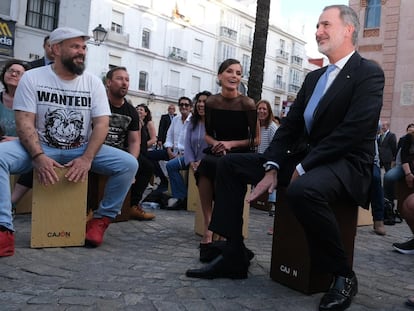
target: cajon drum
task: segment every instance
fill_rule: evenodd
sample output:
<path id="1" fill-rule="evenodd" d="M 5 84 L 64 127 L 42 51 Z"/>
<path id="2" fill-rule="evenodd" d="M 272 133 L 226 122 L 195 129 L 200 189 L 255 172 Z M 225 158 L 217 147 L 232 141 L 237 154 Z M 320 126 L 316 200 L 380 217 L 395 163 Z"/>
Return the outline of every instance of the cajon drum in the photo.
<path id="1" fill-rule="evenodd" d="M 106 183 L 108 179 L 108 176 L 101 175 L 91 172 L 89 174 L 87 201 L 88 210 L 94 210 L 98 209 L 100 201 L 102 200 Z M 128 221 L 130 218 L 130 192 L 129 190 L 126 197 L 124 200 L 123 205 L 121 211 L 113 221 L 113 222 L 117 222 Z"/>
<path id="2" fill-rule="evenodd" d="M 372 208 L 368 209 L 368 210 L 361 207 L 359 207 L 358 210 L 358 219 L 357 226 L 362 226 L 373 225 L 373 221 L 371 209 Z"/>
<path id="3" fill-rule="evenodd" d="M 195 217 L 194 229 L 196 234 L 202 236 L 204 232 L 204 219 L 200 203 L 198 199 L 198 205 L 196 210 Z M 248 234 L 249 212 L 249 208 L 250 208 L 249 204 L 245 201 L 244 200 L 243 218 L 243 222 L 242 233 L 244 238 L 246 239 L 248 238 Z M 251 188 L 250 184 L 248 186 L 246 196 L 250 194 Z"/>
<path id="4" fill-rule="evenodd" d="M 187 210 L 190 211 L 197 211 L 197 210 L 200 205 L 199 195 L 198 188 L 196 184 L 196 182 L 193 171 L 189 168 L 188 174 L 188 178 L 187 197 Z"/>
<path id="5" fill-rule="evenodd" d="M 59 182 L 53 185 L 46 186 L 40 185 L 35 175 L 33 185 L 32 208 L 31 248 L 50 247 L 75 246 L 80 246 L 84 245 L 85 239 L 85 232 L 87 188 L 87 182 L 80 182 L 76 183 L 68 181 L 64 176 L 67 169 L 56 168 L 56 172 L 59 177 Z"/>
<path id="6" fill-rule="evenodd" d="M 332 275 L 318 271 L 311 264 L 308 245 L 303 228 L 287 205 L 286 198 L 285 189 L 278 189 L 278 197 L 277 197 L 271 260 L 271 268 L 270 275 L 272 279 L 288 287 L 306 294 L 311 294 L 319 292 L 326 292 L 329 288 L 332 279 Z M 354 207 L 339 203 L 333 207 L 340 229 L 342 240 L 351 269 L 353 265 L 354 243 L 356 234 L 357 218 L 358 211 L 357 206 Z"/>

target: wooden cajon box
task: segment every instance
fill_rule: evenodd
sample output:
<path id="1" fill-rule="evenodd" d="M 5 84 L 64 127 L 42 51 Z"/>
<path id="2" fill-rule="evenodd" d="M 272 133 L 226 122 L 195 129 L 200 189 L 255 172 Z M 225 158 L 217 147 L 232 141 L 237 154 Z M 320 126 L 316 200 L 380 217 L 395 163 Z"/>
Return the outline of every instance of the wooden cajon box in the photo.
<path id="1" fill-rule="evenodd" d="M 271 203 L 268 202 L 269 194 L 270 193 L 266 192 L 262 194 L 255 200 L 250 202 L 250 206 L 257 209 L 269 212 L 271 207 Z"/>
<path id="2" fill-rule="evenodd" d="M 195 219 L 194 228 L 196 234 L 202 236 L 204 232 L 204 226 L 203 215 L 200 203 L 197 207 L 195 215 Z M 249 212 L 249 208 L 250 208 L 249 204 L 245 201 L 244 200 L 243 218 L 243 222 L 242 233 L 244 238 L 246 239 L 248 238 L 248 234 Z M 251 186 L 249 185 L 247 190 L 246 195 L 250 194 Z"/>
<path id="3" fill-rule="evenodd" d="M 56 168 L 56 172 L 59 177 L 59 182 L 53 185 L 46 186 L 40 185 L 35 175 L 33 185 L 32 210 L 31 248 L 47 247 L 82 246 L 85 242 L 85 233 L 87 186 L 87 182 L 80 182 L 76 183 L 68 181 L 64 176 L 67 169 Z"/>
<path id="4" fill-rule="evenodd" d="M 187 210 L 190 211 L 197 211 L 198 207 L 200 206 L 200 202 L 198 188 L 196 184 L 196 182 L 193 171 L 189 168 L 188 174 L 188 178 L 187 197 Z"/>
<path id="5" fill-rule="evenodd" d="M 302 227 L 286 204 L 285 189 L 278 189 L 278 195 L 276 205 L 276 210 L 273 239 L 270 276 L 274 280 L 288 287 L 306 294 L 310 294 L 327 291 L 332 280 L 332 276 L 326 273 L 322 273 L 311 266 L 309 251 L 307 241 Z M 343 243 L 349 262 L 351 269 L 353 265 L 354 242 L 356 234 L 357 217 L 358 209 L 343 204 L 339 204 L 334 207 L 336 217 L 338 218 Z"/>
<path id="6" fill-rule="evenodd" d="M 357 226 L 362 226 L 373 225 L 373 219 L 372 217 L 371 206 L 368 210 L 361 207 L 359 207 L 358 210 L 358 219 Z"/>
<path id="7" fill-rule="evenodd" d="M 87 204 L 88 210 L 94 210 L 98 209 L 100 201 L 102 200 L 106 183 L 108 179 L 108 176 L 101 175 L 91 172 L 90 171 L 88 179 L 89 179 L 88 185 Z M 130 190 L 125 198 L 122 207 L 120 214 L 117 215 L 113 222 L 117 222 L 128 221 L 130 218 Z"/>

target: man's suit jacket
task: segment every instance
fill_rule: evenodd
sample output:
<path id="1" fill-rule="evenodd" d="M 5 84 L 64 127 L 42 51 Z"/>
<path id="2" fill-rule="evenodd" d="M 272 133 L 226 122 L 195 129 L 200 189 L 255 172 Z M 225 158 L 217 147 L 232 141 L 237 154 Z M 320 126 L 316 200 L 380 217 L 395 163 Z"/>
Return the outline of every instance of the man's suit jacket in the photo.
<path id="1" fill-rule="evenodd" d="M 297 163 L 301 163 L 305 172 L 322 165 L 327 165 L 341 181 L 352 199 L 359 205 L 363 206 L 368 202 L 372 170 L 374 160 L 376 135 L 383 96 L 384 76 L 382 69 L 374 63 L 362 58 L 356 51 L 347 62 L 326 92 L 315 111 L 313 126 L 309 134 L 304 123 L 304 111 L 320 76 L 326 71 L 326 67 L 313 71 L 307 75 L 294 103 L 275 135 L 271 144 L 264 154 L 264 161 L 274 161 L 281 166 L 278 174 L 279 184 L 288 184 Z M 318 180 L 314 182 L 330 182 Z"/>
<path id="2" fill-rule="evenodd" d="M 161 141 L 163 145 L 164 144 L 166 139 L 167 132 L 171 123 L 171 119 L 169 114 L 166 114 L 162 115 L 159 123 L 158 136 L 158 141 Z M 176 115 L 175 113 L 174 116 Z"/>
<path id="3" fill-rule="evenodd" d="M 45 58 L 43 57 L 38 59 L 37 59 L 33 61 L 29 62 L 29 64 L 31 67 L 31 69 L 39 67 L 45 66 Z"/>
<path id="4" fill-rule="evenodd" d="M 383 139 L 379 138 L 378 141 L 379 151 L 380 161 L 383 163 L 390 163 L 395 160 L 395 158 L 397 151 L 397 147 L 396 136 L 393 132 L 388 131 Z"/>

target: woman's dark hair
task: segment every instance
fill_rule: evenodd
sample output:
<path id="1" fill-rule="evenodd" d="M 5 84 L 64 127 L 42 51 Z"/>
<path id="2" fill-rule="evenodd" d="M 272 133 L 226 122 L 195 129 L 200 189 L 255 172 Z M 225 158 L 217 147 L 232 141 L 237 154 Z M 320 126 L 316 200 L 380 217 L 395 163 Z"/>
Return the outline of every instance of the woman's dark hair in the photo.
<path id="1" fill-rule="evenodd" d="M 150 121 L 152 120 L 152 116 L 151 112 L 146 104 L 140 104 L 136 106 L 136 108 L 141 107 L 144 109 L 147 114 L 144 119 L 143 122 L 146 124 Z"/>
<path id="2" fill-rule="evenodd" d="M 4 65 L 1 71 L 0 78 L 1 81 L 6 91 L 7 94 L 9 90 L 7 86 L 5 83 L 5 74 L 6 72 L 12 65 L 17 64 L 22 66 L 25 70 L 26 71 L 30 69 L 31 69 L 31 67 L 27 62 L 15 59 L 10 59 L 12 60 L 8 60 Z"/>
<path id="3" fill-rule="evenodd" d="M 218 74 L 220 74 L 224 72 L 228 67 L 234 64 L 238 64 L 242 67 L 240 63 L 241 62 L 235 59 L 230 59 L 232 58 L 228 59 L 227 59 L 221 63 L 218 70 Z"/>
<path id="4" fill-rule="evenodd" d="M 201 119 L 201 117 L 198 110 L 197 103 L 199 99 L 202 95 L 204 95 L 208 97 L 211 95 L 211 92 L 207 91 L 203 91 L 198 93 L 197 93 L 194 98 L 193 103 L 194 103 L 193 106 L 194 107 L 191 119 L 191 123 L 193 127 L 194 128 L 198 123 Z"/>

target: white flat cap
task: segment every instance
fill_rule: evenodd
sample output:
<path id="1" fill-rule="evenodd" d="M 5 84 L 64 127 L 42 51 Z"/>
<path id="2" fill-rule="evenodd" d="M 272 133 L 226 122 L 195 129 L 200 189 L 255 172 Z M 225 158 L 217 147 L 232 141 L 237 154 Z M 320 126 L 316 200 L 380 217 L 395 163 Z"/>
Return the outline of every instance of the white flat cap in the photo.
<path id="1" fill-rule="evenodd" d="M 65 40 L 80 37 L 82 37 L 85 41 L 89 39 L 91 37 L 79 30 L 68 27 L 61 27 L 52 31 L 49 38 L 49 42 L 51 45 L 59 43 Z"/>

